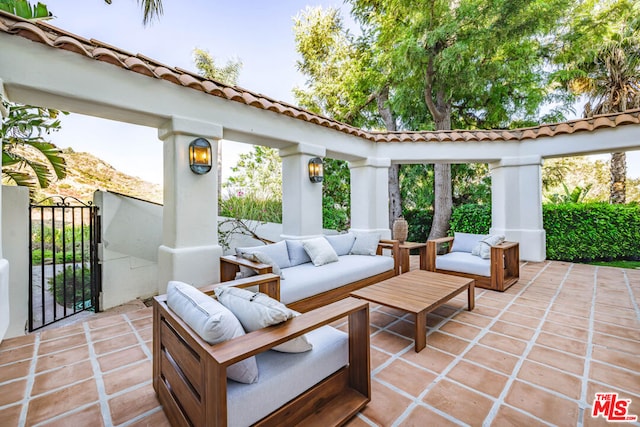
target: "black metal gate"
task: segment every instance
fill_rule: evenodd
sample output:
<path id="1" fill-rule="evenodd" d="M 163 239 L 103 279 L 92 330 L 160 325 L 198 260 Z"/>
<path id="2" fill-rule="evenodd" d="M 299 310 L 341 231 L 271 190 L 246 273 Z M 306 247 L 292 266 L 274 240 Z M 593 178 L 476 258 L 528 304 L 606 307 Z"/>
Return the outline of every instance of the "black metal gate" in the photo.
<path id="1" fill-rule="evenodd" d="M 78 313 L 89 310 L 99 311 L 98 298 L 101 288 L 101 276 L 97 250 L 100 239 L 100 232 L 98 208 L 90 202 L 84 203 L 73 197 L 55 196 L 30 205 L 29 211 L 30 223 L 30 276 L 29 299 L 29 331 L 33 331 Z"/>

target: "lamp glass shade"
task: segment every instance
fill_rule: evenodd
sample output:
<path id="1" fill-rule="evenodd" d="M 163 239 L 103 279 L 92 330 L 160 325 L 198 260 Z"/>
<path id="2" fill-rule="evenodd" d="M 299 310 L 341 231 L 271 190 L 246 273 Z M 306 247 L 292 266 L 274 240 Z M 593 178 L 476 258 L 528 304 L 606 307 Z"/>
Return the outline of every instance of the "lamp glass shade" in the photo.
<path id="1" fill-rule="evenodd" d="M 205 138 L 197 138 L 190 143 L 189 148 L 189 161 L 191 170 L 197 174 L 206 174 L 211 170 L 212 164 L 211 145 Z"/>
<path id="2" fill-rule="evenodd" d="M 310 159 L 308 164 L 309 170 L 309 179 L 315 183 L 319 183 L 323 181 L 323 163 L 321 159 L 317 157 Z"/>

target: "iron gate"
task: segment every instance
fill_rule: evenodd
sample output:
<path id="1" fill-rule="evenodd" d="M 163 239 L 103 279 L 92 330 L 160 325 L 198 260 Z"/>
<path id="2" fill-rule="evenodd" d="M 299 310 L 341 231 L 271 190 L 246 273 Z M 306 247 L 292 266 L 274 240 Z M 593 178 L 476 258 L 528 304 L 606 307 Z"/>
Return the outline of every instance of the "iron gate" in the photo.
<path id="1" fill-rule="evenodd" d="M 101 288 L 101 277 L 97 249 L 100 239 L 100 232 L 98 208 L 90 202 L 84 203 L 74 197 L 66 196 L 53 196 L 29 206 L 30 228 L 30 268 L 29 305 L 29 331 L 33 331 L 78 313 L 89 310 L 99 311 L 98 298 Z"/>

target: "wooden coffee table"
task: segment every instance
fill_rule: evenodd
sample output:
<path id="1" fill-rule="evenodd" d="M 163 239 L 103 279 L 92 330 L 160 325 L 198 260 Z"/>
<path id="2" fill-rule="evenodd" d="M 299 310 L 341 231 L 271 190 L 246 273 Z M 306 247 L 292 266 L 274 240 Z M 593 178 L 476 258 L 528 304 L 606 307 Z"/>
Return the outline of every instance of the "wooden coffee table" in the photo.
<path id="1" fill-rule="evenodd" d="M 413 270 L 350 293 L 352 296 L 415 314 L 415 351 L 420 352 L 426 345 L 426 320 L 427 314 L 464 291 L 468 290 L 468 311 L 474 310 L 474 279 L 420 270 Z"/>

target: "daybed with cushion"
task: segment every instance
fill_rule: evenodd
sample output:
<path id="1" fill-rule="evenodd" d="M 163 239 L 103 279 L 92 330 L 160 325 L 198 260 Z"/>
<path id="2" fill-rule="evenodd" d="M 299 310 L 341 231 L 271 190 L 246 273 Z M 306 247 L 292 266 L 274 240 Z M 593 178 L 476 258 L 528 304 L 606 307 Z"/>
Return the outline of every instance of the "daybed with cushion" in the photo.
<path id="1" fill-rule="evenodd" d="M 347 297 L 353 291 L 396 275 L 399 259 L 399 244 L 397 240 L 381 240 L 377 234 L 361 234 L 347 233 L 302 240 L 284 240 L 273 244 L 236 249 L 236 255 L 222 256 L 220 260 L 221 282 L 227 281 L 253 274 L 275 273 L 281 276 L 279 291 L 269 294 L 296 311 L 304 312 Z M 382 255 L 386 248 L 391 256 Z"/>
<path id="2" fill-rule="evenodd" d="M 153 345 L 153 386 L 172 426 L 288 426 L 311 422 L 325 426 L 342 425 L 363 408 L 371 400 L 368 303 L 351 298 L 300 315 L 265 295 L 221 285 L 213 285 L 198 289 L 180 282 L 170 282 L 167 295 L 154 298 Z M 229 282 L 234 285 L 249 286 L 258 281 L 278 280 L 277 276 L 269 274 L 262 277 Z M 348 315 L 348 334 L 327 325 Z"/>
<path id="3" fill-rule="evenodd" d="M 499 291 L 504 291 L 519 280 L 519 243 L 504 241 L 504 236 L 461 233 L 456 232 L 453 237 L 446 237 L 427 241 L 427 270 L 473 278 L 477 281 L 475 286 Z M 438 252 L 440 244 L 448 244 L 445 254 L 438 256 Z"/>

